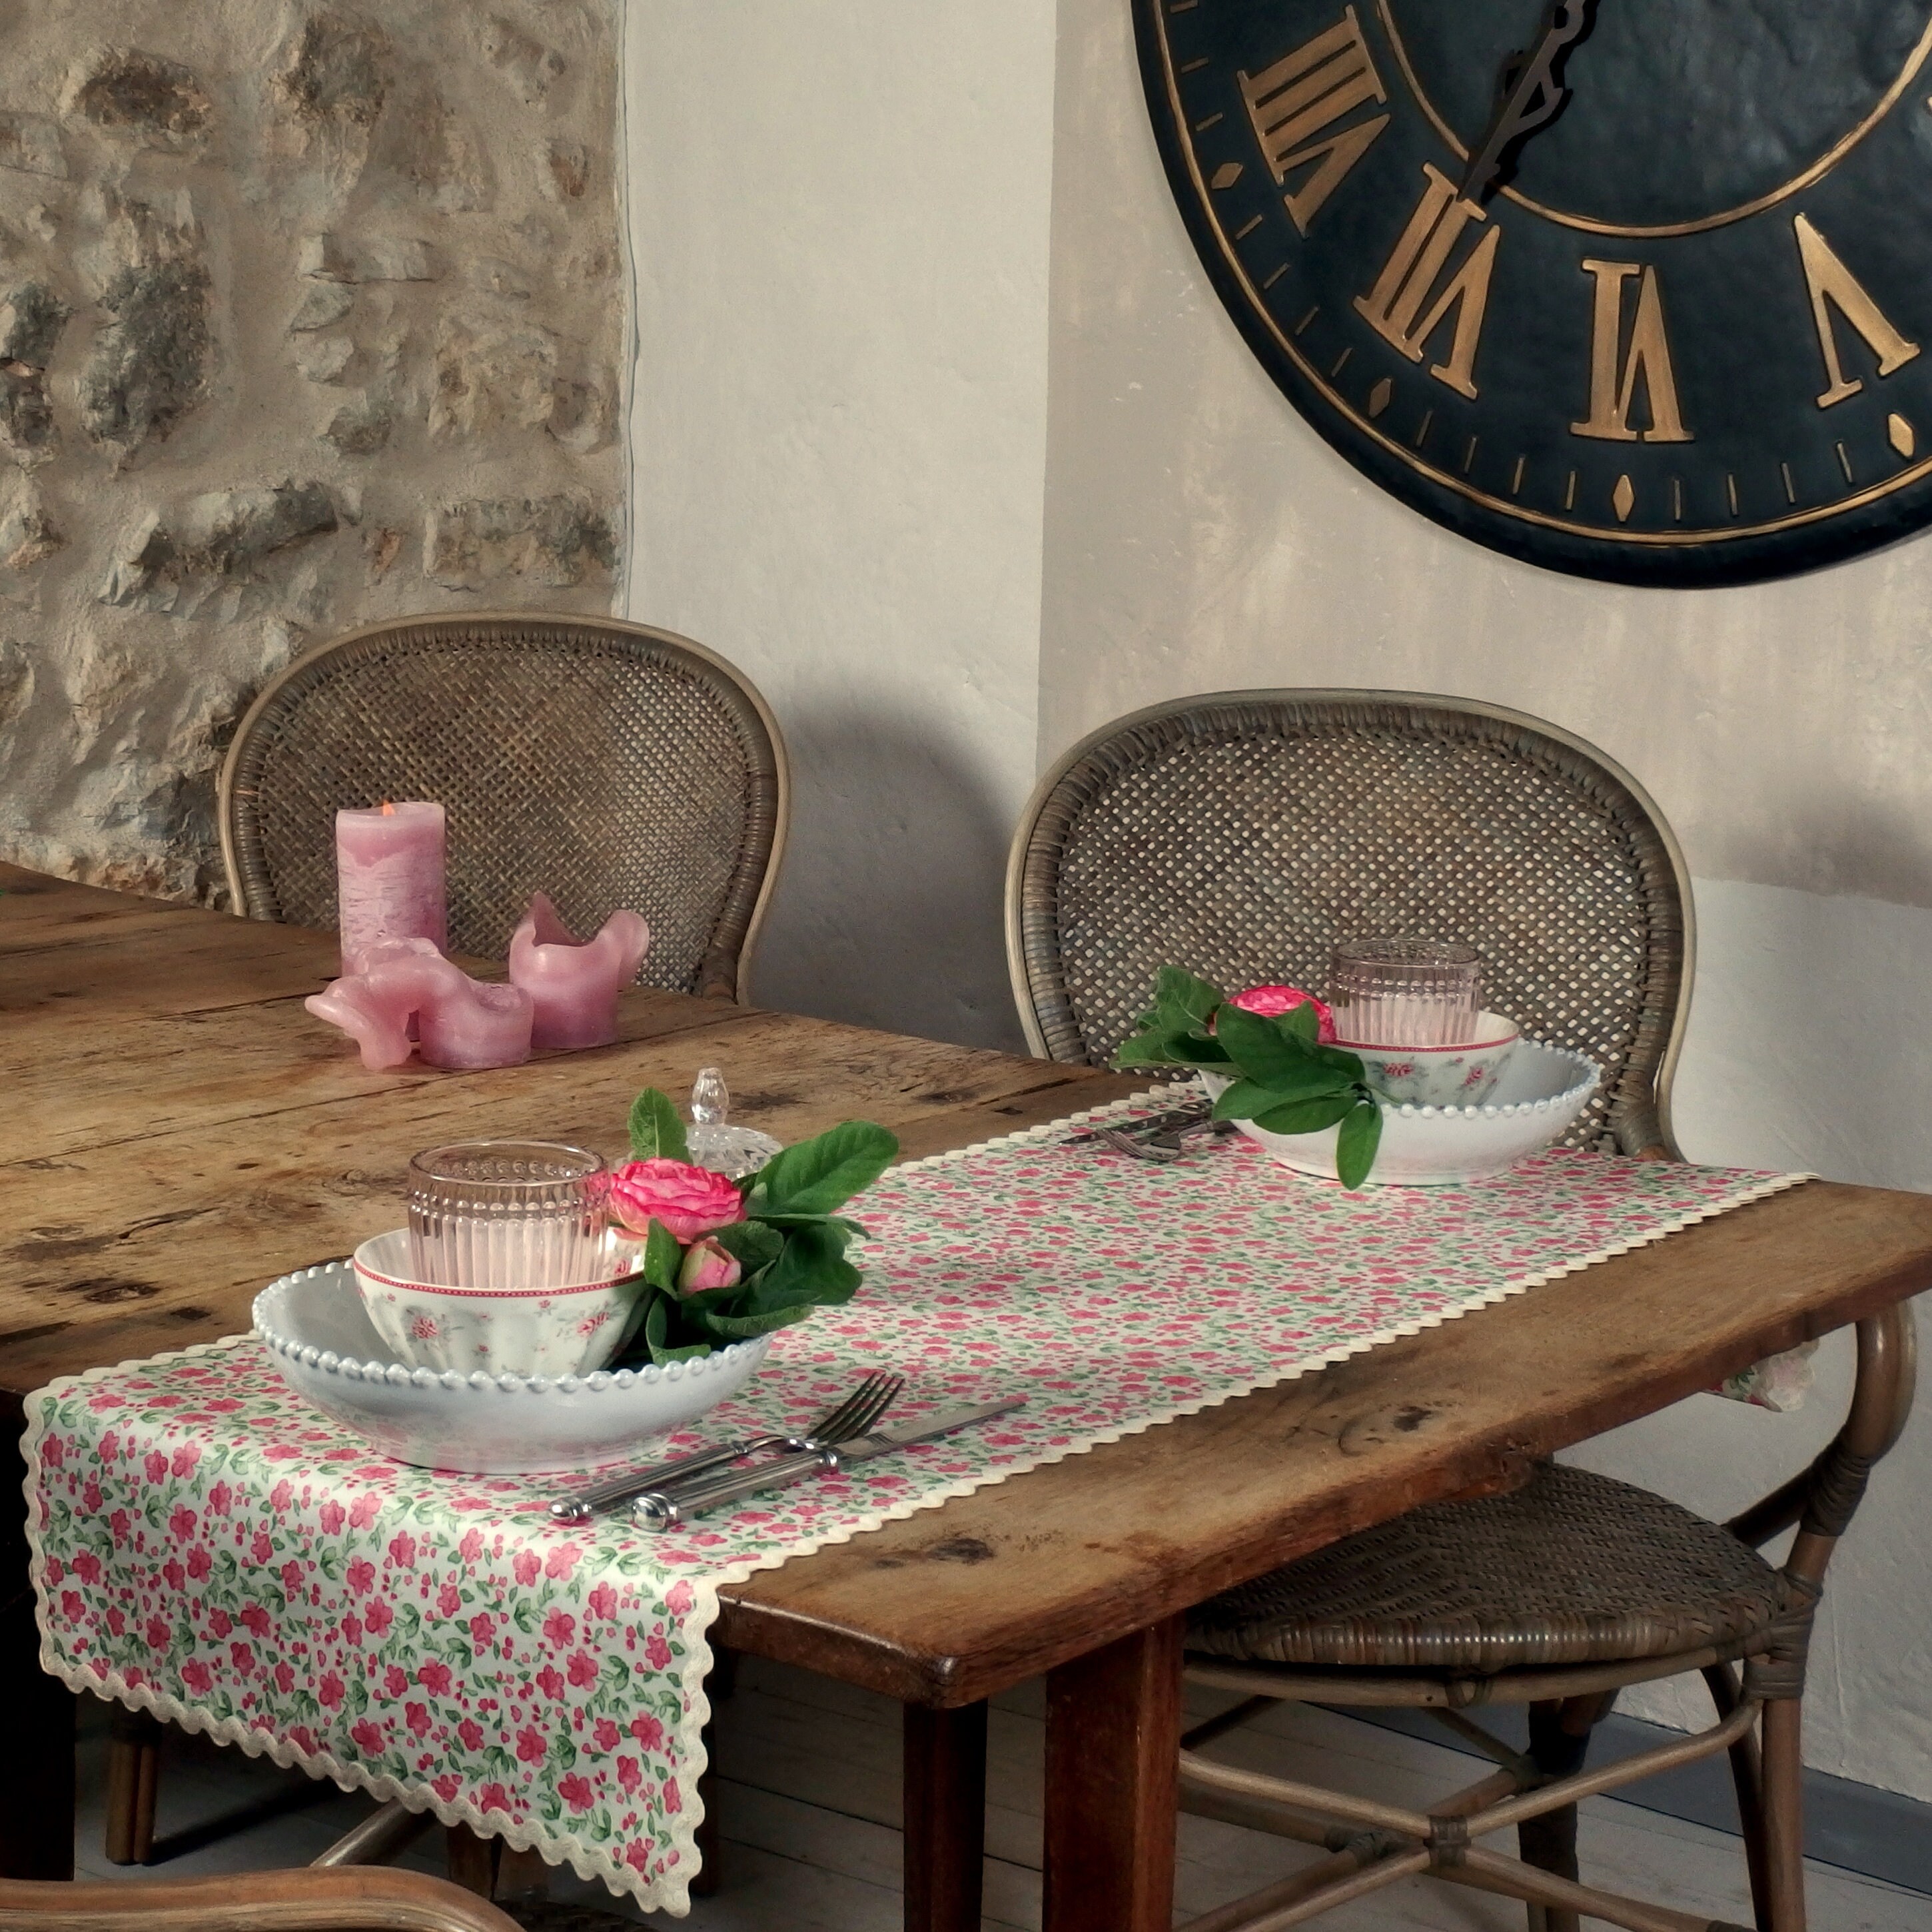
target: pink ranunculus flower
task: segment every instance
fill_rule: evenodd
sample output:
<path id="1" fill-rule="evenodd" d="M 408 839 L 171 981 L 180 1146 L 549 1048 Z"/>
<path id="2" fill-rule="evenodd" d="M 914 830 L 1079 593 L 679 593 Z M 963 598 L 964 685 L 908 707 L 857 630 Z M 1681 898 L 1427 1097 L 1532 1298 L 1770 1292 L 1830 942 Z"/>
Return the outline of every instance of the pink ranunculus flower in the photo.
<path id="1" fill-rule="evenodd" d="M 744 1218 L 743 1204 L 735 1184 L 710 1170 L 668 1158 L 628 1162 L 611 1175 L 608 1198 L 610 1213 L 634 1234 L 645 1235 L 652 1220 L 660 1222 L 679 1243 L 688 1244 L 706 1232 Z"/>
<path id="2" fill-rule="evenodd" d="M 1332 1011 L 1326 1004 L 1304 991 L 1286 986 L 1264 986 L 1249 988 L 1234 996 L 1229 1003 L 1246 1011 L 1266 1017 L 1276 1018 L 1305 1004 L 1312 1005 L 1319 1017 L 1318 1040 L 1324 1044 L 1334 1042 L 1336 1035 Z"/>
<path id="3" fill-rule="evenodd" d="M 742 1276 L 741 1263 L 714 1240 L 705 1238 L 687 1248 L 676 1282 L 679 1294 L 688 1295 L 736 1286 Z"/>

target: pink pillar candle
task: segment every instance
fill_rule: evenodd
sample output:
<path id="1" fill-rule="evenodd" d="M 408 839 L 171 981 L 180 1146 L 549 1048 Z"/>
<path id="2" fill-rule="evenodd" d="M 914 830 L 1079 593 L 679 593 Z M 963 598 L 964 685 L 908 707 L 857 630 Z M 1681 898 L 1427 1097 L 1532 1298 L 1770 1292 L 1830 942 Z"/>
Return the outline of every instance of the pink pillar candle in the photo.
<path id="1" fill-rule="evenodd" d="M 354 972 L 363 954 L 382 942 L 421 938 L 446 950 L 446 812 L 440 802 L 410 802 L 383 805 L 377 808 L 338 810 L 336 823 L 340 944 L 344 972 Z"/>
<path id="2" fill-rule="evenodd" d="M 579 944 L 562 924 L 547 896 L 538 893 L 513 936 L 508 958 L 512 982 L 529 994 L 534 1004 L 533 1045 L 539 1049 L 574 1049 L 606 1044 L 616 1038 L 616 1004 L 622 990 L 634 981 L 650 946 L 647 923 L 634 911 L 622 909 L 611 914 L 594 939 Z"/>

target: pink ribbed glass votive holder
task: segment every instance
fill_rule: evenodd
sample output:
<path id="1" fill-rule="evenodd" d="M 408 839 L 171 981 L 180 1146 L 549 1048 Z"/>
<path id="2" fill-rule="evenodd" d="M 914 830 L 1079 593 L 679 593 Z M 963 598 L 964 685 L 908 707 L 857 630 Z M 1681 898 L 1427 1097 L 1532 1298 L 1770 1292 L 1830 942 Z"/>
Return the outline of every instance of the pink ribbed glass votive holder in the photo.
<path id="1" fill-rule="evenodd" d="M 1334 947 L 1328 992 L 1339 1042 L 1378 1047 L 1432 1047 L 1467 1044 L 1475 1040 L 1481 1006 L 1480 960 L 1474 949 L 1464 944 L 1427 940 L 1378 938 L 1347 941 Z"/>
<path id="2" fill-rule="evenodd" d="M 408 1192 L 410 1252 L 416 1280 L 434 1285 L 504 1293 L 563 1287 L 608 1280 L 614 1268 L 607 1240 L 608 1169 L 598 1154 L 567 1145 L 534 1142 L 496 1141 L 454 1144 L 418 1154 L 410 1161 Z"/>

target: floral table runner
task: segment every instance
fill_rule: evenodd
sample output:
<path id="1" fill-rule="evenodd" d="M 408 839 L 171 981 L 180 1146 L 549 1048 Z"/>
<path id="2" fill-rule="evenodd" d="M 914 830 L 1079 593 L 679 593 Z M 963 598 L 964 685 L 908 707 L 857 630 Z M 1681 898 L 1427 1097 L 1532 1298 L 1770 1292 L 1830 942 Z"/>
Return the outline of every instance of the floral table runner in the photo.
<path id="1" fill-rule="evenodd" d="M 28 1484 L 44 1664 L 68 1681 L 275 1759 L 493 1833 L 674 1914 L 688 1910 L 711 1626 L 721 1585 L 946 1499 L 1438 1324 L 1782 1189 L 1802 1178 L 1551 1152 L 1497 1179 L 1452 1189 L 1342 1190 L 1286 1172 L 1240 1141 L 1160 1167 L 1070 1143 L 1066 1123 L 896 1169 L 860 1202 L 867 1282 L 856 1301 L 782 1332 L 762 1375 L 701 1432 L 798 1425 L 880 1365 L 910 1377 L 896 1415 L 1020 1392 L 1025 1406 L 993 1424 L 740 1505 L 663 1536 L 610 1519 L 572 1530 L 551 1523 L 543 1505 L 567 1478 L 462 1476 L 391 1463 L 299 1401 L 249 1338 L 58 1381 L 29 1400 Z"/>

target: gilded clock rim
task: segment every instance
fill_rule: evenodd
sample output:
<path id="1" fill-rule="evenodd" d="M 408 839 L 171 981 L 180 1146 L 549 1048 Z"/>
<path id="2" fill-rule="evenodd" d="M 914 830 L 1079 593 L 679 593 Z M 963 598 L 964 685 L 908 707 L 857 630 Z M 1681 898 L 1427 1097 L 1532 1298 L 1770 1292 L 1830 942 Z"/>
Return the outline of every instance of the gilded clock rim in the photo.
<path id="1" fill-rule="evenodd" d="M 1932 20 L 1929 21 L 1900 74 L 1868 116 L 1811 165 L 1783 184 L 1750 202 L 1689 222 L 1652 226 L 1620 225 L 1556 208 L 1505 185 L 1500 196 L 1547 220 L 1581 232 L 1616 238 L 1642 240 L 1668 238 L 1713 231 L 1765 212 L 1815 184 L 1865 139 L 1896 106 L 1932 55 Z M 1467 163 L 1468 151 L 1441 114 L 1420 82 L 1388 0 L 1375 0 L 1376 10 L 1404 79 L 1421 111 L 1458 159 Z"/>
<path id="2" fill-rule="evenodd" d="M 1891 496 L 1932 476 L 1932 454 L 1906 467 L 1889 480 L 1774 520 L 1748 524 L 1730 524 L 1668 531 L 1634 530 L 1572 520 L 1493 495 L 1436 466 L 1388 435 L 1345 398 L 1304 354 L 1276 318 L 1232 245 L 1202 172 L 1180 96 L 1168 31 L 1167 0 L 1142 0 L 1144 16 L 1155 25 L 1166 104 L 1197 203 L 1212 230 L 1222 261 L 1244 292 L 1248 314 L 1258 320 L 1308 384 L 1362 436 L 1416 476 L 1450 491 L 1467 502 L 1527 527 L 1545 530 L 1589 543 L 1667 551 L 1736 544 L 1827 523 Z"/>

